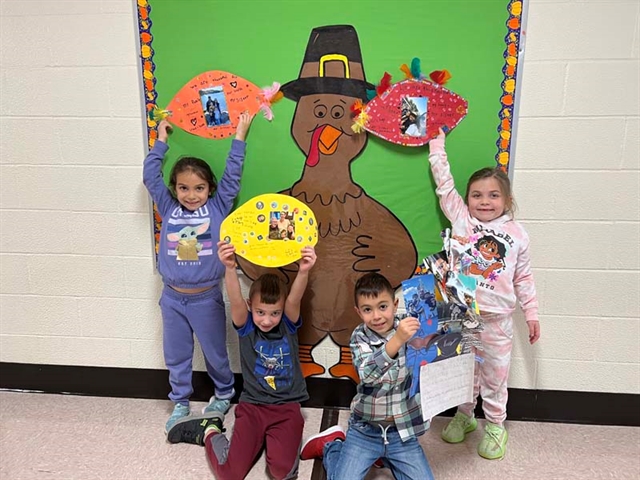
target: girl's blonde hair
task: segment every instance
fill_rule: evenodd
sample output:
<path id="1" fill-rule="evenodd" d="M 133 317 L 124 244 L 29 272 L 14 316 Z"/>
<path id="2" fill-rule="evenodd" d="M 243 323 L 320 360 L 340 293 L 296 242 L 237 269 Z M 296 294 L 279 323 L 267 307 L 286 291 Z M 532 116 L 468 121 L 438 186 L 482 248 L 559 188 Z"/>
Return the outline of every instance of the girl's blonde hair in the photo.
<path id="1" fill-rule="evenodd" d="M 477 181 L 490 178 L 494 178 L 498 182 L 501 192 L 505 199 L 505 213 L 508 213 L 514 217 L 517 207 L 512 194 L 511 185 L 509 177 L 501 168 L 497 167 L 493 168 L 489 167 L 485 167 L 473 173 L 470 177 L 468 181 L 465 196 L 465 201 L 468 205 L 468 198 L 472 184 Z"/>

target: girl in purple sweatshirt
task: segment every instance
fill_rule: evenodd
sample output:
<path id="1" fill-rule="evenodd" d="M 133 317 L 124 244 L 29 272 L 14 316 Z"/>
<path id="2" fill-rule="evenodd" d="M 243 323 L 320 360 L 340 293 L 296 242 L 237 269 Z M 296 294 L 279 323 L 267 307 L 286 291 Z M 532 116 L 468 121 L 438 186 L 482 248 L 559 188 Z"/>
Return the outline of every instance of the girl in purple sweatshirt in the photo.
<path id="1" fill-rule="evenodd" d="M 473 415 L 478 394 L 482 395 L 484 412 L 486 420 L 485 434 L 478 447 L 479 456 L 489 459 L 503 458 L 508 436 L 503 424 L 506 418 L 507 384 L 511 356 L 513 333 L 512 314 L 519 300 L 529 331 L 529 343 L 534 344 L 540 336 L 537 296 L 530 263 L 528 235 L 522 226 L 513 219 L 513 202 L 509 177 L 498 168 L 484 168 L 471 175 L 464 200 L 456 191 L 445 151 L 445 136 L 441 129 L 439 136 L 429 142 L 431 169 L 437 185 L 436 192 L 440 200 L 441 209 L 451 223 L 453 235 L 464 237 L 474 245 L 472 252 L 474 259 L 468 271 L 477 277 L 476 300 L 485 323 L 484 331 L 479 334 L 484 350 L 477 352 L 483 363 L 476 363 L 473 403 L 459 405 L 457 413 L 441 434 L 443 439 L 451 444 L 464 441 L 466 434 L 475 430 L 478 424 Z"/>
<path id="2" fill-rule="evenodd" d="M 195 333 L 203 350 L 207 371 L 216 388 L 205 411 L 227 412 L 234 393 L 234 376 L 230 368 L 226 345 L 226 322 L 225 307 L 219 283 L 226 270 L 218 259 L 216 246 L 222 221 L 230 212 L 239 189 L 246 144 L 245 139 L 253 117 L 244 112 L 240 118 L 222 178 L 218 184 L 208 164 L 201 159 L 190 157 L 181 158 L 173 168 L 167 188 L 161 174 L 162 160 L 168 149 L 167 141 L 171 126 L 166 120 L 158 125 L 158 138 L 143 164 L 143 181 L 153 200 L 162 219 L 158 257 L 158 269 L 164 284 L 160 302 L 163 320 L 163 349 L 171 387 L 169 397 L 176 405 L 165 427 L 167 432 L 177 420 L 190 414 L 189 399 L 192 393 L 192 364 Z"/>

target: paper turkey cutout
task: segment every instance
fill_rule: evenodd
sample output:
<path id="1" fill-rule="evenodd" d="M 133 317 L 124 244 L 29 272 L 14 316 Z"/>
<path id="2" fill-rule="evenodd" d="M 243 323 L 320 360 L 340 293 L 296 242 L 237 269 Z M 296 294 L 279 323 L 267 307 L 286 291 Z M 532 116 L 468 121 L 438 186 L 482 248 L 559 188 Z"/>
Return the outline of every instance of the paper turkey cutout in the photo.
<path id="1" fill-rule="evenodd" d="M 439 84 L 422 79 L 408 79 L 392 85 L 380 95 L 370 100 L 356 118 L 353 128 L 355 132 L 360 127 L 381 138 L 390 142 L 407 146 L 421 146 L 427 144 L 429 140 L 436 137 L 440 127 L 446 132 L 455 128 L 466 115 L 468 110 L 468 101 Z"/>
<path id="2" fill-rule="evenodd" d="M 279 89 L 279 84 L 274 83 L 272 87 L 261 89 L 247 80 L 237 75 L 225 71 L 215 70 L 205 72 L 193 78 L 176 94 L 167 107 L 168 119 L 173 125 L 186 131 L 191 134 L 206 138 L 221 139 L 234 135 L 237 127 L 239 117 L 242 112 L 247 111 L 252 115 L 262 110 L 269 121 L 273 118 L 270 108 L 271 103 Z"/>
<path id="3" fill-rule="evenodd" d="M 294 197 L 278 194 L 264 194 L 255 197 L 243 204 L 223 221 L 220 230 L 220 239 L 233 244 L 236 248 L 236 254 L 257 265 L 268 267 L 278 267 L 287 265 L 300 259 L 302 247 L 316 245 L 318 238 L 317 220 L 309 207 Z"/>

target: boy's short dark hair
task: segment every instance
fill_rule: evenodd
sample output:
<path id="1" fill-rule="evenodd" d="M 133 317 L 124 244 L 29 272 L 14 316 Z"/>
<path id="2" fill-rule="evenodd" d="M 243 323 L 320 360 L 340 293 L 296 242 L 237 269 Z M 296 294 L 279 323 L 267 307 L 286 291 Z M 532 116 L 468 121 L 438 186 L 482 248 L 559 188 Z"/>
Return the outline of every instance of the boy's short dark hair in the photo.
<path id="1" fill-rule="evenodd" d="M 363 296 L 369 298 L 375 298 L 384 292 L 388 292 L 392 298 L 395 296 L 395 291 L 386 277 L 376 272 L 372 272 L 364 275 L 357 280 L 354 290 L 354 300 L 356 307 L 358 304 L 358 297 Z"/>
<path id="2" fill-rule="evenodd" d="M 274 274 L 267 273 L 262 275 L 254 281 L 250 288 L 249 295 L 249 299 L 253 300 L 255 295 L 259 295 L 259 301 L 266 304 L 271 305 L 275 304 L 282 298 L 286 299 L 287 293 L 287 288 L 285 283 L 281 278 Z"/>

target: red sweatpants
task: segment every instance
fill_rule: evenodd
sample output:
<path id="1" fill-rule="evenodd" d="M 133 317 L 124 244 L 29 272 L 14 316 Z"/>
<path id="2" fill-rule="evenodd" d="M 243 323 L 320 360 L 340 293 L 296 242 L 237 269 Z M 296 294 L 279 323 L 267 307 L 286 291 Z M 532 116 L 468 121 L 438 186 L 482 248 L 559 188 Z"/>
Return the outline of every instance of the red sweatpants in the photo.
<path id="1" fill-rule="evenodd" d="M 243 480 L 254 464 L 263 448 L 265 448 L 266 463 L 270 473 L 276 480 L 283 480 L 297 477 L 298 459 L 304 424 L 299 402 L 277 405 L 260 405 L 241 402 L 235 407 L 235 423 L 230 443 L 224 434 L 209 435 L 205 440 L 205 446 L 207 458 L 218 480 Z"/>

